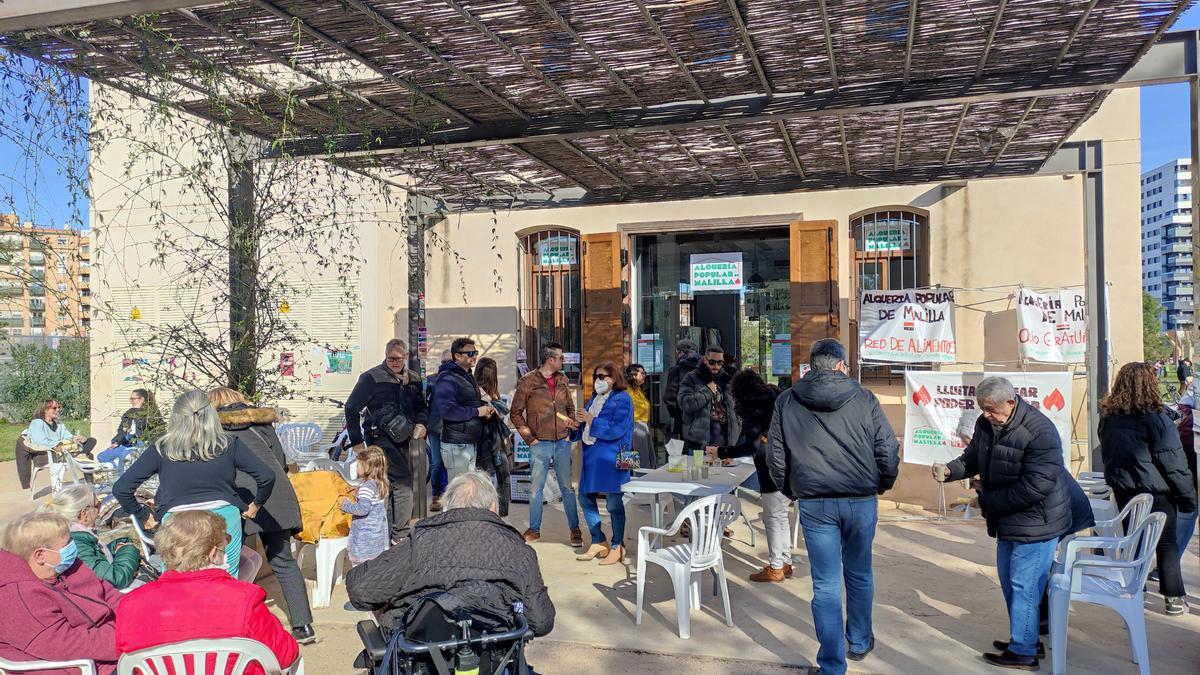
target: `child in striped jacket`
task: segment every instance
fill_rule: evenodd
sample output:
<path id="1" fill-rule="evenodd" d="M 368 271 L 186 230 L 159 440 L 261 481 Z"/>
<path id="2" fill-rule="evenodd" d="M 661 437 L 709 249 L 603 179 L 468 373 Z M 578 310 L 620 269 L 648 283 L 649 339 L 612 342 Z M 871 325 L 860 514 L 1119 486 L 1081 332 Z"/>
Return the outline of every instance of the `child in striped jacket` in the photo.
<path id="1" fill-rule="evenodd" d="M 362 482 L 353 501 L 343 496 L 339 502 L 340 510 L 353 516 L 348 545 L 348 557 L 354 565 L 373 559 L 387 549 L 389 542 L 389 529 L 386 517 L 385 507 L 390 487 L 387 476 L 387 460 L 382 449 L 377 446 L 369 446 L 357 453 L 357 470 Z"/>

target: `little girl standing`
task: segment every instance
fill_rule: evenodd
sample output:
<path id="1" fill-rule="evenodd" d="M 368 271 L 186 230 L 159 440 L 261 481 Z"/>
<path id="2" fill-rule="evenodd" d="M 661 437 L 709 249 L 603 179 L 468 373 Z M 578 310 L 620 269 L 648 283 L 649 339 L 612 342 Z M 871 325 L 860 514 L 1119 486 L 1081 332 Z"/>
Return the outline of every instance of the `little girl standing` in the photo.
<path id="1" fill-rule="evenodd" d="M 377 446 L 369 446 L 357 453 L 357 470 L 362 482 L 353 501 L 346 497 L 340 499 L 339 506 L 342 511 L 353 516 L 349 535 L 348 556 L 353 565 L 374 559 L 388 547 L 389 530 L 385 510 L 385 503 L 388 497 L 387 460 L 382 449 Z"/>

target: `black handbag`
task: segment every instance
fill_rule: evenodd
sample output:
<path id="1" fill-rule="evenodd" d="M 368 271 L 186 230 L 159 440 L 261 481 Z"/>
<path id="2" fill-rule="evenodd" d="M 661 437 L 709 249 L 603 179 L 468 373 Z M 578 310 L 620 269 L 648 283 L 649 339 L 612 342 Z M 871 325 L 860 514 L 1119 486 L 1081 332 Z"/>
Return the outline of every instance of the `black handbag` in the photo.
<path id="1" fill-rule="evenodd" d="M 372 415 L 373 424 L 379 432 L 387 437 L 395 444 L 400 445 L 408 442 L 412 436 L 415 426 L 399 407 L 393 404 L 385 404 L 378 412 Z"/>

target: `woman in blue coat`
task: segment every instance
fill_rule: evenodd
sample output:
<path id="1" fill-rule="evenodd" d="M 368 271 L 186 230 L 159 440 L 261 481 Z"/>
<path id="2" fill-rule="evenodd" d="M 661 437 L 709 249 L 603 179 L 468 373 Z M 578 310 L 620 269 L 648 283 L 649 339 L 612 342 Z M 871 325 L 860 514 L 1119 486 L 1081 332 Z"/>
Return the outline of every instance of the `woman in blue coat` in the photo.
<path id="1" fill-rule="evenodd" d="M 612 565 L 623 561 L 625 553 L 623 542 L 625 523 L 625 513 L 621 486 L 630 479 L 630 471 L 616 468 L 618 452 L 631 447 L 634 424 L 633 400 L 626 390 L 626 382 L 622 372 L 614 363 L 606 362 L 596 367 L 593 372 L 595 393 L 584 409 L 576 412 L 576 419 L 582 425 L 573 432 L 572 439 L 583 441 L 582 457 L 583 463 L 579 491 L 579 501 L 591 534 L 591 547 L 576 559 L 585 561 L 600 557 L 600 565 Z M 606 497 L 606 504 L 613 530 L 611 542 L 606 541 L 602 530 L 597 498 L 602 492 Z"/>

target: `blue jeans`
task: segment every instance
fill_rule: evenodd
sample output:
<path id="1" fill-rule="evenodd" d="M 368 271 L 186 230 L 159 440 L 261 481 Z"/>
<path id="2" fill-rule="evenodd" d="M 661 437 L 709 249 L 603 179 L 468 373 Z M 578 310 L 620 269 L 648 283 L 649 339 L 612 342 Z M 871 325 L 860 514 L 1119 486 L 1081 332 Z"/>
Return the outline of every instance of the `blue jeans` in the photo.
<path id="1" fill-rule="evenodd" d="M 1176 529 L 1175 533 L 1177 544 L 1177 549 L 1179 553 L 1181 561 L 1196 527 L 1197 519 L 1200 514 L 1200 510 L 1191 513 L 1177 512 L 1176 519 Z"/>
<path id="2" fill-rule="evenodd" d="M 558 484 L 562 493 L 563 503 L 569 527 L 573 530 L 579 528 L 579 520 L 576 503 L 576 495 L 571 483 L 572 473 L 572 444 L 569 439 L 554 441 L 542 440 L 530 446 L 531 464 L 532 473 L 531 477 L 533 494 L 530 503 L 530 529 L 540 533 L 543 513 L 544 488 L 552 461 Z"/>
<path id="3" fill-rule="evenodd" d="M 440 447 L 440 436 L 430 432 L 427 437 L 427 452 L 430 462 L 429 482 L 432 488 L 433 497 L 440 497 L 443 493 L 448 482 L 447 473 L 442 459 Z"/>
<path id="4" fill-rule="evenodd" d="M 1008 649 L 1015 654 L 1035 657 L 1039 634 L 1039 605 L 1048 580 L 1058 542 L 1057 538 L 1043 542 L 1025 543 L 1002 539 L 997 539 L 997 565 L 999 578 L 1009 616 L 1011 637 Z"/>
<path id="5" fill-rule="evenodd" d="M 439 442 L 441 457 L 447 473 L 448 482 L 460 475 L 467 473 L 475 468 L 476 456 L 476 445 L 472 443 L 457 443 Z"/>
<path id="6" fill-rule="evenodd" d="M 104 463 L 115 463 L 116 473 L 122 473 L 124 463 L 128 455 L 138 449 L 136 446 L 118 446 L 98 452 L 96 456 L 97 461 Z"/>
<path id="7" fill-rule="evenodd" d="M 579 500 L 591 537 L 591 543 L 603 545 L 607 543 L 603 533 L 601 517 L 599 512 L 597 498 L 600 493 L 580 493 Z M 606 493 L 606 508 L 609 514 L 613 533 L 610 545 L 615 548 L 623 543 L 626 519 L 623 499 L 624 495 L 620 492 Z"/>
<path id="8" fill-rule="evenodd" d="M 877 500 L 875 496 L 862 497 L 799 499 L 799 513 L 810 564 L 814 595 L 812 605 L 814 623 L 820 646 L 817 659 L 822 675 L 844 675 L 847 668 L 845 657 L 847 641 L 853 651 L 861 653 L 869 649 L 873 635 L 872 631 L 873 591 L 872 548 L 877 522 Z M 846 617 L 844 628 L 842 612 L 843 579 L 845 583 Z"/>

